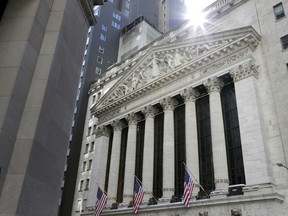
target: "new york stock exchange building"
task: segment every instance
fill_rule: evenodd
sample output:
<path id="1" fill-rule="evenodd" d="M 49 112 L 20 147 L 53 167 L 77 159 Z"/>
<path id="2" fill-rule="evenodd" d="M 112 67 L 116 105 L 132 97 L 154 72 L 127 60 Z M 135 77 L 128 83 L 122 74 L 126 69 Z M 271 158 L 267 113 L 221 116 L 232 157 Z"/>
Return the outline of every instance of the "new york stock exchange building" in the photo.
<path id="1" fill-rule="evenodd" d="M 188 22 L 164 34 L 109 68 L 105 76 L 91 85 L 89 93 L 90 101 L 83 141 L 74 201 L 73 215 L 93 215 L 98 186 L 107 192 L 109 198 L 101 215 L 134 215 L 131 205 L 133 199 L 135 175 L 141 181 L 145 193 L 138 215 L 185 216 L 223 216 L 279 216 L 288 215 L 288 171 L 287 166 L 288 142 L 288 22 L 285 14 L 288 10 L 288 1 L 268 0 L 220 0 L 205 8 L 209 22 L 200 27 L 196 28 Z M 182 200 L 185 163 L 196 184 L 188 208 L 184 206 Z"/>

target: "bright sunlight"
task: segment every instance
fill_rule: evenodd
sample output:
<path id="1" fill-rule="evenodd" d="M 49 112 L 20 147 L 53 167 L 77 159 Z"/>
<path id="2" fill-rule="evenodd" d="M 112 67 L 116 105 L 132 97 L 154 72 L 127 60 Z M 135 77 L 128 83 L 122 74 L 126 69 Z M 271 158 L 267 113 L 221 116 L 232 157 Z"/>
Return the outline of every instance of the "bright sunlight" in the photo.
<path id="1" fill-rule="evenodd" d="M 202 9 L 209 5 L 210 4 L 216 0 L 185 0 L 185 3 L 187 7 L 186 17 L 188 18 L 193 25 L 198 26 L 202 26 L 206 20 L 205 19 L 205 14 L 202 13 Z"/>

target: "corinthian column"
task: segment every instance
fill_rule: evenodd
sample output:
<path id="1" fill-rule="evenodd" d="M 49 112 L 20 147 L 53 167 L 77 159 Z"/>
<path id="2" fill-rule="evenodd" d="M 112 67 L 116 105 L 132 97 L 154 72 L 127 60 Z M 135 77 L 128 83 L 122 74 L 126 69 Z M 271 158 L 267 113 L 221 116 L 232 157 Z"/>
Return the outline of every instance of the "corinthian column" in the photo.
<path id="1" fill-rule="evenodd" d="M 257 91 L 257 84 L 258 72 L 257 68 L 254 63 L 255 62 L 250 61 L 239 66 L 231 71 L 230 73 L 233 78 L 235 86 L 235 90 L 238 114 L 239 120 L 240 132 L 245 173 L 246 184 L 249 185 L 257 184 L 270 183 L 271 181 L 271 175 L 269 172 L 268 165 L 269 163 L 266 154 L 267 149 L 265 149 L 263 125 L 261 125 L 261 113 L 259 107 L 259 97 Z M 274 152 L 277 156 L 281 158 L 282 152 Z"/>
<path id="2" fill-rule="evenodd" d="M 94 156 L 93 161 L 91 173 L 91 179 L 90 186 L 88 194 L 89 200 L 96 202 L 96 197 L 98 186 L 103 190 L 104 190 L 105 179 L 107 166 L 108 149 L 109 145 L 109 132 L 107 127 L 105 126 L 98 126 L 95 131 L 96 135 L 95 145 L 95 149 L 97 149 Z"/>
<path id="3" fill-rule="evenodd" d="M 119 120 L 117 120 L 112 123 L 112 125 L 114 132 L 112 146 L 111 156 L 110 167 L 108 185 L 108 190 L 107 192 L 109 196 L 108 203 L 111 204 L 115 202 L 116 202 L 117 196 L 117 189 L 119 173 L 120 154 L 121 142 L 121 133 L 123 125 L 122 124 Z"/>
<path id="4" fill-rule="evenodd" d="M 144 145 L 143 166 L 143 172 L 142 179 L 143 185 L 146 189 L 145 193 L 144 198 L 145 201 L 149 199 L 153 191 L 153 175 L 154 155 L 154 116 L 156 111 L 155 108 L 150 105 L 146 107 L 145 107 L 143 111 L 145 115 L 145 126 Z"/>
<path id="5" fill-rule="evenodd" d="M 215 191 L 223 193 L 228 193 L 229 180 L 228 173 L 227 158 L 226 151 L 225 134 L 223 120 L 222 107 L 221 103 L 220 92 L 225 83 L 221 82 L 218 78 L 214 77 L 215 78 L 208 79 L 204 84 L 207 89 L 209 94 L 211 130 L 212 140 L 212 147 L 213 157 L 214 173 Z"/>
<path id="6" fill-rule="evenodd" d="M 195 101 L 196 99 L 199 95 L 200 94 L 191 87 L 189 88 L 184 90 L 184 91 L 181 95 L 183 98 L 185 102 L 185 131 L 186 137 L 185 141 L 186 145 L 186 165 L 189 170 L 193 175 L 195 184 L 195 188 L 193 191 L 193 196 L 197 195 L 199 191 L 199 166 L 198 145 L 197 129 L 196 110 Z"/>
<path id="7" fill-rule="evenodd" d="M 127 145 L 126 155 L 125 170 L 124 185 L 124 189 L 123 202 L 125 203 L 129 203 L 129 201 L 133 200 L 134 179 L 135 170 L 136 148 L 137 125 L 137 117 L 135 113 L 130 113 L 126 118 L 128 122 L 129 126 L 128 130 Z"/>
<path id="8" fill-rule="evenodd" d="M 171 196 L 174 195 L 174 187 L 175 169 L 174 142 L 174 108 L 176 103 L 175 102 L 171 97 L 167 97 L 162 100 L 161 105 L 163 106 L 164 112 L 164 127 L 163 148 L 163 200 L 170 200 Z"/>

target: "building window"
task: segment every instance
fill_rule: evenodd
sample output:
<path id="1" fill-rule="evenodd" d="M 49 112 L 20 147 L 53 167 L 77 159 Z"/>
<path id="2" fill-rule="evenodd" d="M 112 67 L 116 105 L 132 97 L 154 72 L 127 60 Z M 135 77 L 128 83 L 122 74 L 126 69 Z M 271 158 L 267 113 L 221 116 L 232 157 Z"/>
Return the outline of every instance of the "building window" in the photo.
<path id="1" fill-rule="evenodd" d="M 84 160 L 82 167 L 82 171 L 83 173 L 86 169 L 86 166 L 87 162 L 85 161 Z"/>
<path id="2" fill-rule="evenodd" d="M 121 16 L 118 14 L 114 12 L 113 13 L 113 17 L 118 20 L 121 21 Z"/>
<path id="3" fill-rule="evenodd" d="M 93 95 L 92 98 L 92 102 L 93 104 L 96 100 L 96 95 Z"/>
<path id="4" fill-rule="evenodd" d="M 86 144 L 85 149 L 85 153 L 84 151 L 85 155 L 87 152 L 88 154 L 89 144 Z"/>
<path id="5" fill-rule="evenodd" d="M 90 189 L 89 188 L 90 179 L 86 179 L 85 191 L 86 190 Z"/>
<path id="6" fill-rule="evenodd" d="M 276 20 L 278 20 L 284 17 L 285 15 L 284 9 L 281 1 L 280 3 L 276 5 L 273 7 L 274 11 L 274 13 Z"/>
<path id="7" fill-rule="evenodd" d="M 286 35 L 280 38 L 281 40 L 283 50 L 286 50 L 288 47 L 288 35 Z"/>
<path id="8" fill-rule="evenodd" d="M 96 67 L 95 72 L 96 74 L 101 75 L 102 69 L 98 67 Z"/>
<path id="9" fill-rule="evenodd" d="M 129 12 L 126 8 L 124 12 L 125 17 L 129 17 Z"/>
<path id="10" fill-rule="evenodd" d="M 103 60 L 103 58 L 99 56 L 97 56 L 97 62 L 101 64 L 102 64 Z"/>
<path id="11" fill-rule="evenodd" d="M 153 180 L 153 194 L 156 199 L 158 199 L 162 197 L 163 180 L 162 175 L 163 177 L 163 139 L 164 119 L 164 114 L 161 109 L 160 114 L 155 115 L 154 128 L 154 159 Z"/>
<path id="12" fill-rule="evenodd" d="M 108 0 L 108 3 L 109 1 L 112 5 L 113 4 L 113 0 Z"/>
<path id="13" fill-rule="evenodd" d="M 288 63 L 286 63 L 286 68 L 288 71 Z"/>
<path id="14" fill-rule="evenodd" d="M 174 141 L 175 157 L 175 196 L 180 198 L 182 197 L 184 188 L 183 189 L 184 175 L 184 169 L 183 162 L 186 163 L 186 159 L 185 138 L 185 106 L 182 100 L 182 105 L 176 107 L 174 111 L 174 137 L 175 143 Z"/>
<path id="15" fill-rule="evenodd" d="M 110 132 L 109 141 L 108 153 L 107 160 L 107 165 L 105 180 L 104 190 L 107 191 L 108 191 L 108 184 L 109 180 L 110 166 L 111 160 L 112 148 L 113 138 L 114 136 L 113 129 L 111 133 Z"/>
<path id="16" fill-rule="evenodd" d="M 200 183 L 204 189 L 208 194 L 214 190 L 214 174 L 212 150 L 211 128 L 210 119 L 209 96 L 207 96 L 197 99 L 196 104 L 197 121 L 198 147 L 199 163 L 200 179 Z M 201 189 L 199 197 L 205 196 Z"/>
<path id="17" fill-rule="evenodd" d="M 145 120 L 138 122 L 137 126 L 136 143 L 136 157 L 135 170 L 135 174 L 140 181 L 142 181 L 143 165 L 143 156 L 144 142 L 145 124 Z"/>
<path id="18" fill-rule="evenodd" d="M 81 200 L 78 200 L 77 203 L 76 212 L 82 211 L 81 210 L 82 204 Z"/>
<path id="19" fill-rule="evenodd" d="M 104 49 L 105 51 L 104 47 L 100 46 L 99 45 L 98 51 L 103 54 L 104 54 Z"/>
<path id="20" fill-rule="evenodd" d="M 115 200 L 119 203 L 122 203 L 123 199 L 124 180 L 125 170 L 126 153 L 127 143 L 128 127 L 126 127 L 122 129 L 121 142 L 120 156 L 119 173 L 118 181 L 117 194 L 117 200 Z"/>
<path id="21" fill-rule="evenodd" d="M 103 24 L 102 25 L 102 30 L 106 32 L 107 32 L 107 26 Z"/>
<path id="22" fill-rule="evenodd" d="M 83 191 L 84 184 L 84 180 L 81 180 L 80 183 L 79 187 L 79 191 Z"/>
<path id="23" fill-rule="evenodd" d="M 87 206 L 87 199 L 84 199 L 82 203 L 82 211 L 85 211 Z"/>
<path id="24" fill-rule="evenodd" d="M 91 152 L 95 151 L 94 150 L 95 143 L 93 142 L 91 142 L 90 151 Z"/>
<path id="25" fill-rule="evenodd" d="M 106 41 L 106 36 L 101 33 L 100 38 L 102 41 Z"/>
<path id="26" fill-rule="evenodd" d="M 96 131 L 96 125 L 93 125 L 93 133 L 97 132 Z"/>
<path id="27" fill-rule="evenodd" d="M 89 127 L 88 126 L 88 131 L 87 136 L 90 136 L 91 134 L 91 129 L 93 128 Z"/>
<path id="28" fill-rule="evenodd" d="M 87 170 L 91 170 L 92 166 L 92 158 L 90 161 L 89 159 L 88 166 Z"/>
<path id="29" fill-rule="evenodd" d="M 112 24 L 111 25 L 117 29 L 120 29 L 120 24 L 119 24 L 112 20 Z"/>
<path id="30" fill-rule="evenodd" d="M 239 124 L 238 115 L 235 92 L 234 83 L 230 83 L 223 88 L 221 92 L 221 96 L 223 112 L 223 117 L 225 130 L 226 146 L 227 158 L 229 177 L 229 181 L 230 185 L 245 184 L 245 176 L 242 152 Z"/>

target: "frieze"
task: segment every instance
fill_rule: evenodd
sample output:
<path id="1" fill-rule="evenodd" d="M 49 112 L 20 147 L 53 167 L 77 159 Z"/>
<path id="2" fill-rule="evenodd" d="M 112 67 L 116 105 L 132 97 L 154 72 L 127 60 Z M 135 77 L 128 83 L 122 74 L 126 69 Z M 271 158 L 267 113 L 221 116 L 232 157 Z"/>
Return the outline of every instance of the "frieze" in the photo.
<path id="1" fill-rule="evenodd" d="M 235 83 L 236 82 L 240 80 L 244 79 L 248 77 L 253 76 L 257 78 L 258 78 L 259 72 L 258 70 L 259 66 L 256 66 L 254 62 L 255 61 L 250 60 L 250 61 L 244 64 L 242 64 L 235 68 L 230 71 L 230 73 Z"/>

